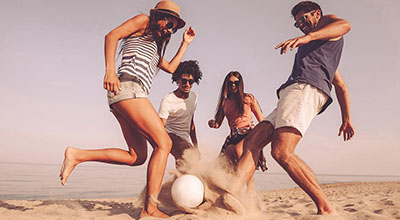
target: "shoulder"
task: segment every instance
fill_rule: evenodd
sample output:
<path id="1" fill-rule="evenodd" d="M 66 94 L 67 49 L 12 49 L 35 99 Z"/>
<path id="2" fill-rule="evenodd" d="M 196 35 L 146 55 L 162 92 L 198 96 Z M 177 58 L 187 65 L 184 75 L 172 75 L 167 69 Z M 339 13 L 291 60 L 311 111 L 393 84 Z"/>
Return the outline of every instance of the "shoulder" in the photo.
<path id="1" fill-rule="evenodd" d="M 335 21 L 342 20 L 344 20 L 340 18 L 333 14 L 329 14 L 327 15 L 323 15 L 319 21 L 319 25 L 325 25 L 333 22 Z"/>
<path id="2" fill-rule="evenodd" d="M 190 96 L 196 99 L 197 99 L 197 94 L 195 92 L 191 91 L 190 92 Z"/>
<path id="3" fill-rule="evenodd" d="M 174 93 L 172 92 L 171 92 L 167 94 L 163 97 L 162 101 L 170 101 L 174 99 L 176 97 Z"/>
<path id="4" fill-rule="evenodd" d="M 244 101 L 249 103 L 253 103 L 255 99 L 254 95 L 250 93 L 245 93 L 244 97 Z"/>
<path id="5" fill-rule="evenodd" d="M 321 17 L 321 19 L 320 19 L 316 30 L 320 30 L 321 29 L 327 25 L 334 23 L 335 23 L 336 26 L 340 26 L 340 29 L 346 30 L 339 36 L 328 40 L 331 41 L 337 41 L 341 39 L 342 39 L 343 35 L 350 31 L 351 27 L 350 23 L 344 19 L 340 18 L 333 14 L 329 14 Z"/>
<path id="6" fill-rule="evenodd" d="M 189 94 L 189 103 L 190 101 L 193 105 L 197 105 L 198 97 L 197 99 L 197 94 L 191 91 Z"/>
<path id="7" fill-rule="evenodd" d="M 148 15 L 144 14 L 139 14 L 131 18 L 131 20 L 134 20 L 138 22 L 139 23 L 143 23 L 147 24 L 150 20 L 150 17 Z"/>
<path id="8" fill-rule="evenodd" d="M 350 23 L 348 21 L 333 14 L 329 14 L 321 17 L 318 24 L 319 28 L 321 28 L 329 24 L 334 23 L 341 26 L 345 29 L 346 29 L 346 34 L 349 30 L 350 32 L 351 27 Z"/>
<path id="9" fill-rule="evenodd" d="M 139 14 L 135 16 L 129 19 L 130 20 L 126 21 L 132 25 L 133 25 L 139 29 L 143 29 L 144 30 L 147 26 L 150 20 L 150 17 L 148 15 L 144 14 Z"/>

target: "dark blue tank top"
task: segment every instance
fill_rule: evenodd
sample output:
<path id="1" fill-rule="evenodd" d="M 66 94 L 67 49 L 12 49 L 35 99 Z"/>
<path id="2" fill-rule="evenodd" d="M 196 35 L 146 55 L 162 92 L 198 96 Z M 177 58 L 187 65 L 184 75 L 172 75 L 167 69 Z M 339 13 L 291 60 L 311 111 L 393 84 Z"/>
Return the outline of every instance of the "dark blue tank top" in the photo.
<path id="1" fill-rule="evenodd" d="M 331 91 L 333 77 L 338 67 L 344 43 L 343 37 L 336 41 L 329 41 L 317 40 L 309 42 L 309 43 L 299 47 L 296 54 L 292 72 L 287 81 L 278 88 L 277 93 L 279 99 L 279 91 L 284 88 L 296 82 L 301 82 L 309 84 L 324 92 L 329 98 L 318 114 L 322 113 L 332 102 Z"/>

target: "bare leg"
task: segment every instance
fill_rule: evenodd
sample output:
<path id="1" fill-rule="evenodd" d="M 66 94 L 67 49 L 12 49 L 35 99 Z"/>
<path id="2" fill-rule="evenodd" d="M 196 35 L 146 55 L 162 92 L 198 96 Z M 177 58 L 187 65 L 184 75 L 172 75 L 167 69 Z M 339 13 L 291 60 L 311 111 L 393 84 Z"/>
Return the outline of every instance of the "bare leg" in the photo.
<path id="1" fill-rule="evenodd" d="M 82 150 L 70 147 L 66 149 L 64 161 L 60 176 L 63 185 L 75 166 L 82 162 L 89 161 L 98 161 L 107 163 L 133 165 L 139 165 L 145 163 L 147 156 L 147 149 L 146 138 L 154 149 L 149 162 L 147 174 L 146 196 L 145 203 L 141 216 L 167 217 L 169 216 L 159 210 L 156 203 L 152 198 L 157 198 L 161 185 L 169 152 L 171 148 L 171 141 L 166 132 L 156 111 L 148 99 L 143 98 L 141 99 L 130 99 L 119 102 L 113 105 L 115 115 L 120 124 L 126 141 L 129 147 L 129 151 L 118 149 Z"/>
<path id="2" fill-rule="evenodd" d="M 256 191 L 254 181 L 254 171 L 253 174 L 250 178 L 247 183 L 247 187 L 246 192 L 247 196 L 254 196 L 256 195 Z"/>
<path id="3" fill-rule="evenodd" d="M 234 195 L 238 193 L 246 183 L 250 184 L 255 183 L 252 180 L 259 157 L 260 153 L 264 146 L 268 144 L 271 141 L 274 130 L 272 124 L 266 121 L 262 121 L 253 129 L 250 132 L 245 138 L 236 145 L 236 149 L 242 148 L 243 152 L 238 164 L 236 174 L 236 181 L 231 181 L 226 191 L 229 193 L 225 193 L 223 197 L 223 202 L 226 207 L 232 211 L 238 214 L 242 214 L 246 211 L 243 205 Z M 239 146 L 242 145 L 243 147 Z"/>
<path id="4" fill-rule="evenodd" d="M 147 216 L 162 217 L 167 217 L 169 216 L 159 210 L 156 203 L 152 198 L 156 199 L 160 190 L 162 181 L 164 174 L 168 157 L 172 144 L 170 139 L 156 111 L 148 99 L 130 99 L 119 102 L 113 105 L 113 108 L 128 121 L 129 121 L 141 131 L 153 147 L 153 151 L 148 165 L 147 176 L 146 195 L 144 207 L 141 213 L 141 217 Z"/>
<path id="5" fill-rule="evenodd" d="M 76 148 L 71 147 L 67 147 L 65 151 L 65 156 L 63 164 L 60 173 L 61 184 L 64 186 L 66 185 L 66 181 L 73 170 L 77 165 L 83 162 L 91 161 L 95 161 L 113 164 L 118 164 L 134 166 L 143 164 L 146 160 L 147 156 L 147 145 L 145 137 L 135 128 L 129 125 L 129 124 L 122 116 L 115 112 L 113 112 L 119 122 L 125 139 L 129 148 L 129 151 L 113 148 L 106 149 L 88 150 L 84 150 Z"/>
<path id="6" fill-rule="evenodd" d="M 258 123 L 256 127 L 250 131 L 250 132 L 242 141 L 238 143 L 238 145 L 243 144 L 243 153 L 239 161 L 237 170 L 236 175 L 238 178 L 239 182 L 231 185 L 231 189 L 228 189 L 229 192 L 234 193 L 238 190 L 251 179 L 254 173 L 259 156 L 262 149 L 266 145 L 271 141 L 274 130 L 272 124 L 266 121 L 261 121 L 263 122 Z"/>
<path id="7" fill-rule="evenodd" d="M 246 184 L 247 184 L 247 188 L 246 193 L 247 195 L 251 196 L 256 194 L 256 191 L 254 183 L 254 172 L 252 172 L 252 173 L 248 180 Z M 243 153 L 243 142 L 239 143 L 235 146 L 235 155 L 233 156 L 237 157 L 234 159 L 238 162 L 241 157 Z"/>
<path id="8" fill-rule="evenodd" d="M 293 180 L 310 196 L 316 205 L 318 209 L 318 214 L 326 214 L 337 215 L 336 211 L 329 202 L 327 197 L 318 183 L 316 176 L 314 174 L 304 161 L 299 158 L 294 152 L 296 146 L 302 136 L 297 129 L 290 127 L 284 127 L 276 130 L 273 137 L 271 149 L 272 149 L 271 153 L 274 158 L 286 171 Z"/>

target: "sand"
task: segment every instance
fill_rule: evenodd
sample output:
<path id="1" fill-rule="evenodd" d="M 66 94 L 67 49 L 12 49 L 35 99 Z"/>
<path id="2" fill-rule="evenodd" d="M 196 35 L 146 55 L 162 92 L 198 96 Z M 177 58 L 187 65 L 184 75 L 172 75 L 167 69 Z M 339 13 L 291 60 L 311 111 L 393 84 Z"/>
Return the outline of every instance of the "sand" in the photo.
<path id="1" fill-rule="evenodd" d="M 183 220 L 196 219 L 277 219 L 302 219 L 306 220 L 327 219 L 400 219 L 400 182 L 355 182 L 353 183 L 345 183 L 327 184 L 322 186 L 329 198 L 340 214 L 340 217 L 329 217 L 316 215 L 316 209 L 310 198 L 300 188 L 287 189 L 270 191 L 258 192 L 260 210 L 252 212 L 243 216 L 239 216 L 223 208 L 223 206 L 209 207 L 209 211 L 201 212 L 197 214 L 186 214 L 176 209 L 165 206 L 160 207 L 172 215 L 169 219 Z M 50 220 L 55 219 L 59 220 L 68 219 L 94 219 L 98 220 L 105 219 L 139 219 L 139 215 L 141 210 L 141 203 L 139 198 L 126 198 L 122 199 L 65 200 L 4 200 L 0 201 L 0 219 L 4 220 L 11 219 L 31 219 Z M 153 218 L 142 218 L 145 219 L 155 219 Z"/>

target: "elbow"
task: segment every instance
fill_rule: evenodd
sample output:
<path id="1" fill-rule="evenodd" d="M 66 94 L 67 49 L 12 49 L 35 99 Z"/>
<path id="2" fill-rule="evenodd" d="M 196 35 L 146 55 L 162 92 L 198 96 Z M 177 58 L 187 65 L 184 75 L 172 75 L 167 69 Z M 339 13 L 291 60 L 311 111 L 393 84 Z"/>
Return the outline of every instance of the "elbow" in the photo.
<path id="1" fill-rule="evenodd" d="M 171 68 L 169 64 L 166 62 L 161 62 L 159 67 L 164 71 L 170 74 L 173 74 L 175 71 L 175 69 Z"/>
<path id="2" fill-rule="evenodd" d="M 171 73 L 169 74 L 173 74 L 176 70 L 178 66 L 174 66 L 170 64 L 168 64 L 168 66 L 166 68 L 166 72 Z"/>
<path id="3" fill-rule="evenodd" d="M 105 35 L 105 40 L 106 42 L 113 41 L 118 41 L 118 39 L 112 30 L 110 33 L 109 31 L 109 33 Z"/>
<path id="4" fill-rule="evenodd" d="M 351 29 L 351 24 L 347 21 L 344 20 L 342 25 L 344 32 L 344 34 L 348 33 Z"/>
<path id="5" fill-rule="evenodd" d="M 334 85 L 335 87 L 335 89 L 339 89 L 339 90 L 344 92 L 347 91 L 347 85 L 344 81 L 340 81 L 342 82 L 339 82 Z"/>
<path id="6" fill-rule="evenodd" d="M 109 33 L 105 35 L 105 41 L 111 40 L 110 39 L 112 35 L 112 32 L 109 32 Z"/>
<path id="7" fill-rule="evenodd" d="M 169 68 L 165 68 L 164 71 L 170 74 L 173 74 L 174 71 Z"/>

